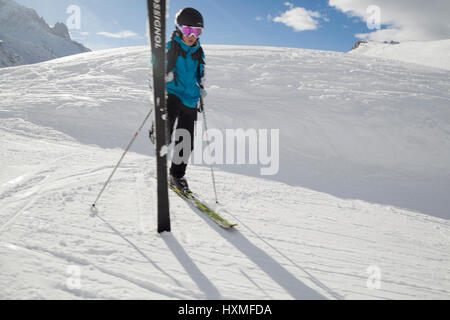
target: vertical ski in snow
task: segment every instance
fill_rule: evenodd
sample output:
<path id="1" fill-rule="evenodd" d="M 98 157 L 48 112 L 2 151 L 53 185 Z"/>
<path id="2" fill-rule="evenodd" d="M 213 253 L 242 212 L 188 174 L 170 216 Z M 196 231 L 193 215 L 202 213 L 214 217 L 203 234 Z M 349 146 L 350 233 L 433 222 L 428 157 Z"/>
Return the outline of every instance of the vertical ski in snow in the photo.
<path id="1" fill-rule="evenodd" d="M 167 126 L 166 89 L 165 77 L 166 55 L 166 40 L 165 42 L 166 25 L 165 21 L 166 15 L 166 0 L 148 0 L 149 30 L 152 57 L 153 77 L 154 105 L 154 113 L 156 137 L 156 151 L 155 153 L 157 165 L 157 192 L 158 228 L 158 232 L 170 231 L 170 222 L 168 192 L 167 163 L 167 145 L 168 141 Z"/>

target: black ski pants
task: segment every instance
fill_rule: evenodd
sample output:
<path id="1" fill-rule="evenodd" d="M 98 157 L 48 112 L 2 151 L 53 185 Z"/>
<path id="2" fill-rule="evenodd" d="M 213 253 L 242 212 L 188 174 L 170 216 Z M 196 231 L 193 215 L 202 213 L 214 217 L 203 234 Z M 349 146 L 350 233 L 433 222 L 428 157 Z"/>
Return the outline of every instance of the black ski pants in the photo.
<path id="1" fill-rule="evenodd" d="M 177 129 L 184 129 L 188 131 L 190 135 L 191 141 L 191 150 L 181 150 L 179 156 L 184 159 L 188 159 L 190 155 L 194 148 L 194 132 L 195 122 L 197 119 L 197 114 L 198 112 L 196 108 L 192 108 L 185 106 L 179 98 L 175 95 L 169 94 L 167 101 L 168 118 L 169 132 L 169 136 L 171 140 L 176 120 L 178 120 L 177 125 Z M 172 162 L 170 170 L 170 174 L 175 177 L 180 178 L 184 176 L 186 172 L 187 164 L 187 160 L 182 162 L 179 164 Z M 182 142 L 183 136 L 179 136 L 175 142 L 175 146 Z M 183 154 L 183 151 L 189 152 L 189 154 Z"/>

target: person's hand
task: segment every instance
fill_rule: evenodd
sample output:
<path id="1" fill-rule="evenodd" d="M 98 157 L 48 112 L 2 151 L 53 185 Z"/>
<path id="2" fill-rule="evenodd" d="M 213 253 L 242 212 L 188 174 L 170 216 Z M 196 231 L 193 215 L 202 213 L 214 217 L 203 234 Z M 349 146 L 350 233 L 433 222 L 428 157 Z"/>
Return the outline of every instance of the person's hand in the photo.
<path id="1" fill-rule="evenodd" d="M 204 98 L 207 96 L 207 92 L 204 88 L 200 88 L 200 95 L 203 99 Z"/>
<path id="2" fill-rule="evenodd" d="M 170 83 L 171 82 L 174 80 L 174 76 L 173 72 L 171 72 L 167 74 L 165 79 L 166 81 L 166 83 Z"/>

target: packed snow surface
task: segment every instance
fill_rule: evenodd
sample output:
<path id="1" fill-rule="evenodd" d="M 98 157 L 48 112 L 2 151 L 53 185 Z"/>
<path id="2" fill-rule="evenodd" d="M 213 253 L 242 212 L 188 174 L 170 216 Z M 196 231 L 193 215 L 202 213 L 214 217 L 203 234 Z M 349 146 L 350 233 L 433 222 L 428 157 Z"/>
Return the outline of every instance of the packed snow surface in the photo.
<path id="1" fill-rule="evenodd" d="M 444 39 L 446 40 L 423 41 L 408 41 L 399 43 L 377 42 L 372 41 L 365 43 L 361 43 L 358 48 L 357 48 L 349 52 L 352 54 L 359 54 L 368 56 L 395 60 L 443 69 L 450 70 L 450 39 Z"/>
<path id="2" fill-rule="evenodd" d="M 151 106 L 151 91 L 148 87 L 150 51 L 145 47 L 124 48 L 82 54 L 33 65 L 0 69 L 0 254 L 0 299 L 423 299 L 450 299 L 450 224 L 448 220 L 450 160 L 449 71 L 346 54 L 296 49 L 250 47 L 204 46 L 208 59 L 207 112 L 209 128 L 280 129 L 280 170 L 277 175 L 260 177 L 258 165 L 222 165 L 215 171 L 220 204 L 214 205 L 209 166 L 189 166 L 187 176 L 191 187 L 228 219 L 240 225 L 234 230 L 224 230 L 190 207 L 174 193 L 170 193 L 172 233 L 156 233 L 156 187 L 153 151 L 145 128 L 97 204 L 99 214 L 93 215 L 89 208 Z"/>

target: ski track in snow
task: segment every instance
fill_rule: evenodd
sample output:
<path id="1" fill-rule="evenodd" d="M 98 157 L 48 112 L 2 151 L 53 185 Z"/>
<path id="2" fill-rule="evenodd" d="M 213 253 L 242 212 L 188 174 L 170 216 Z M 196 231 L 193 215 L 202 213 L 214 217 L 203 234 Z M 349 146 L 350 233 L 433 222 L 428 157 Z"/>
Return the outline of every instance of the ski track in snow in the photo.
<path id="1" fill-rule="evenodd" d="M 214 205 L 226 218 L 239 224 L 235 230 L 223 230 L 203 215 L 194 211 L 179 197 L 170 192 L 172 233 L 156 234 L 154 162 L 145 129 L 98 202 L 98 215 L 92 215 L 89 208 L 123 151 L 150 103 L 149 91 L 145 84 L 148 69 L 144 62 L 147 52 L 142 48 L 126 48 L 63 58 L 40 64 L 0 70 L 0 135 L 2 142 L 0 157 L 0 298 L 5 299 L 416 299 L 448 299 L 450 295 L 450 226 L 449 221 L 393 206 L 346 199 L 285 183 L 217 170 L 216 177 L 220 204 Z M 258 122 L 246 114 L 239 121 L 231 115 L 238 109 L 231 106 L 215 115 L 219 101 L 226 98 L 233 105 L 240 98 L 250 114 L 261 109 L 265 112 L 278 101 L 272 86 L 275 78 L 278 86 L 286 86 L 286 97 L 300 91 L 294 84 L 309 92 L 311 101 L 333 99 L 339 104 L 326 111 L 347 112 L 352 121 L 359 112 L 375 113 L 374 120 L 390 106 L 377 105 L 375 109 L 359 109 L 353 104 L 346 107 L 338 102 L 350 94 L 361 94 L 363 100 L 378 99 L 377 94 L 384 94 L 395 102 L 419 96 L 425 101 L 432 98 L 438 111 L 450 97 L 437 89 L 449 86 L 440 73 L 414 66 L 412 81 L 423 85 L 423 92 L 387 89 L 367 92 L 356 83 L 347 91 L 344 80 L 302 79 L 303 75 L 293 73 L 281 78 L 272 72 L 275 68 L 301 63 L 305 73 L 325 60 L 317 59 L 318 53 L 300 50 L 212 47 L 211 70 L 215 78 L 209 89 L 212 109 L 209 113 L 213 124 L 234 127 L 258 127 Z M 286 132 L 296 132 L 296 120 L 304 126 L 301 131 L 311 138 L 310 143 L 292 149 L 288 156 L 300 157 L 295 161 L 327 162 L 326 158 L 342 156 L 346 141 L 337 144 L 331 118 L 316 110 L 324 105 L 313 103 L 310 109 L 301 107 L 292 116 L 295 121 L 286 124 Z M 191 188 L 213 204 L 213 196 L 208 167 L 191 166 L 188 172 Z M 374 60 L 362 58 L 357 64 L 352 57 L 343 56 L 340 63 L 349 65 L 346 72 L 367 72 L 362 66 Z M 380 289 L 370 289 L 367 284 L 371 277 L 367 270 L 371 265 L 381 270 Z M 374 126 L 387 143 L 403 148 L 387 126 Z M 401 67 L 390 74 L 386 68 L 374 65 L 370 70 L 402 83 Z M 232 71 L 242 70 L 242 64 L 229 62 L 234 55 L 240 56 L 249 73 L 238 81 Z M 80 269 L 80 286 L 69 286 L 74 276 L 70 271 L 73 266 Z M 446 118 L 435 120 L 434 129 L 450 132 Z M 267 129 L 282 117 L 282 110 L 273 110 Z M 437 162 L 431 171 L 447 167 Z M 367 128 L 361 123 L 361 132 L 349 130 L 363 135 Z M 361 152 L 356 157 L 363 162 L 366 158 Z M 414 168 L 417 159 L 406 162 Z M 389 164 L 390 159 L 376 158 Z"/>

